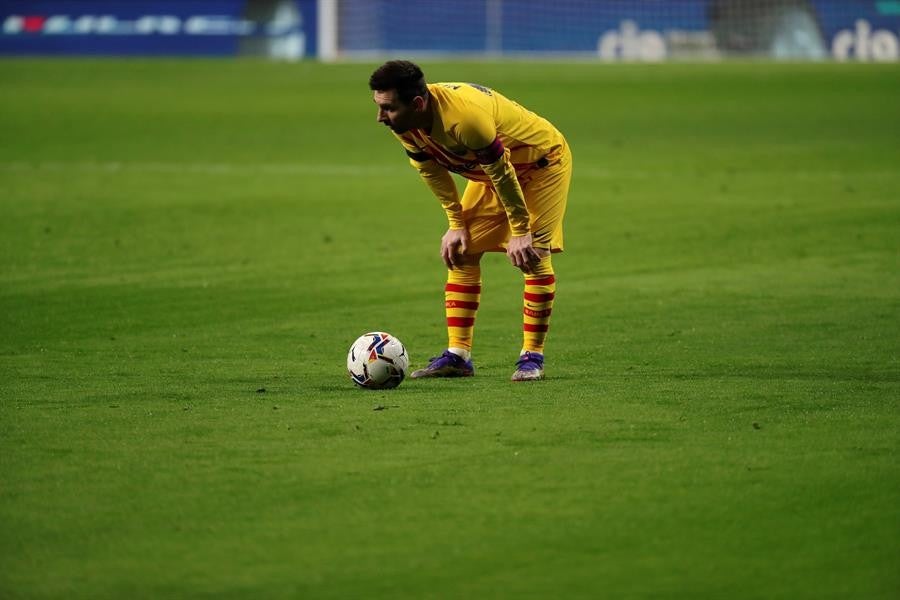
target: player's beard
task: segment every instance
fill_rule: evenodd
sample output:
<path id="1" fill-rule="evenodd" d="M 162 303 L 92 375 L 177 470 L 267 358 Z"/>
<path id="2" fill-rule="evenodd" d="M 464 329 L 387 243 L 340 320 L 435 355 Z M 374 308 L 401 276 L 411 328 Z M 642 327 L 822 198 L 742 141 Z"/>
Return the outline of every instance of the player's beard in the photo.
<path id="1" fill-rule="evenodd" d="M 410 129 L 407 127 L 402 127 L 395 123 L 389 122 L 385 125 L 392 129 L 393 132 L 397 134 L 402 134 L 408 131 Z"/>

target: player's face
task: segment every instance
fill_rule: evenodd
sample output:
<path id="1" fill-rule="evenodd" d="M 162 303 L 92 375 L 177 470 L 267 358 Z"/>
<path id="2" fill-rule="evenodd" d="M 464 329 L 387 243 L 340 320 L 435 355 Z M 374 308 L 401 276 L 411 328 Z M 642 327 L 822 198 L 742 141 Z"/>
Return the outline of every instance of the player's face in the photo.
<path id="1" fill-rule="evenodd" d="M 396 133 L 400 134 L 404 133 L 413 127 L 416 120 L 416 114 L 413 105 L 408 105 L 404 103 L 398 98 L 396 90 L 390 90 L 386 91 L 374 91 L 373 100 L 378 108 L 377 121 L 389 127 Z"/>

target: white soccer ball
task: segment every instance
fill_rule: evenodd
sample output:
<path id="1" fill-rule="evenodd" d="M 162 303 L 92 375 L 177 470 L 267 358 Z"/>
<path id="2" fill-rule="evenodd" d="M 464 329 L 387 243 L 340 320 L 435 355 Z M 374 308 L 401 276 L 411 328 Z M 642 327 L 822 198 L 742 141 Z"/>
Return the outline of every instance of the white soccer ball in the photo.
<path id="1" fill-rule="evenodd" d="M 409 357 L 404 346 L 399 339 L 385 332 L 369 332 L 359 337 L 350 347 L 347 358 L 347 367 L 351 379 L 357 386 L 368 389 L 387 389 L 397 387 L 403 380 L 408 372 L 409 364 Z"/>

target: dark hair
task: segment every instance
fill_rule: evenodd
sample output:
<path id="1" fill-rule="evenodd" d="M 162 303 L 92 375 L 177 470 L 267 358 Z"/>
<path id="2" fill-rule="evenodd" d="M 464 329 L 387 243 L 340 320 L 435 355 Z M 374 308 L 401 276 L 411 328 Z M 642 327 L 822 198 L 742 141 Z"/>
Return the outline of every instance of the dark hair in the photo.
<path id="1" fill-rule="evenodd" d="M 407 105 L 417 96 L 427 96 L 427 89 L 423 72 L 417 65 L 409 61 L 393 60 L 385 63 L 372 73 L 369 82 L 370 89 L 374 91 L 383 91 L 396 90 L 399 99 Z"/>

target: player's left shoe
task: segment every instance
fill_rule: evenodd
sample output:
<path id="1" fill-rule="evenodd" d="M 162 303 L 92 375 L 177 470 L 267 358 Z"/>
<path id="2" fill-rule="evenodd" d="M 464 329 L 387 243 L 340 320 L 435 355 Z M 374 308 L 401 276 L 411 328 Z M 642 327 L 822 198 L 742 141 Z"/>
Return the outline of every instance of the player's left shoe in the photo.
<path id="1" fill-rule="evenodd" d="M 544 357 L 542 354 L 535 352 L 526 352 L 519 357 L 516 364 L 517 368 L 511 378 L 512 381 L 529 381 L 540 380 L 544 378 L 544 373 L 543 369 Z"/>

